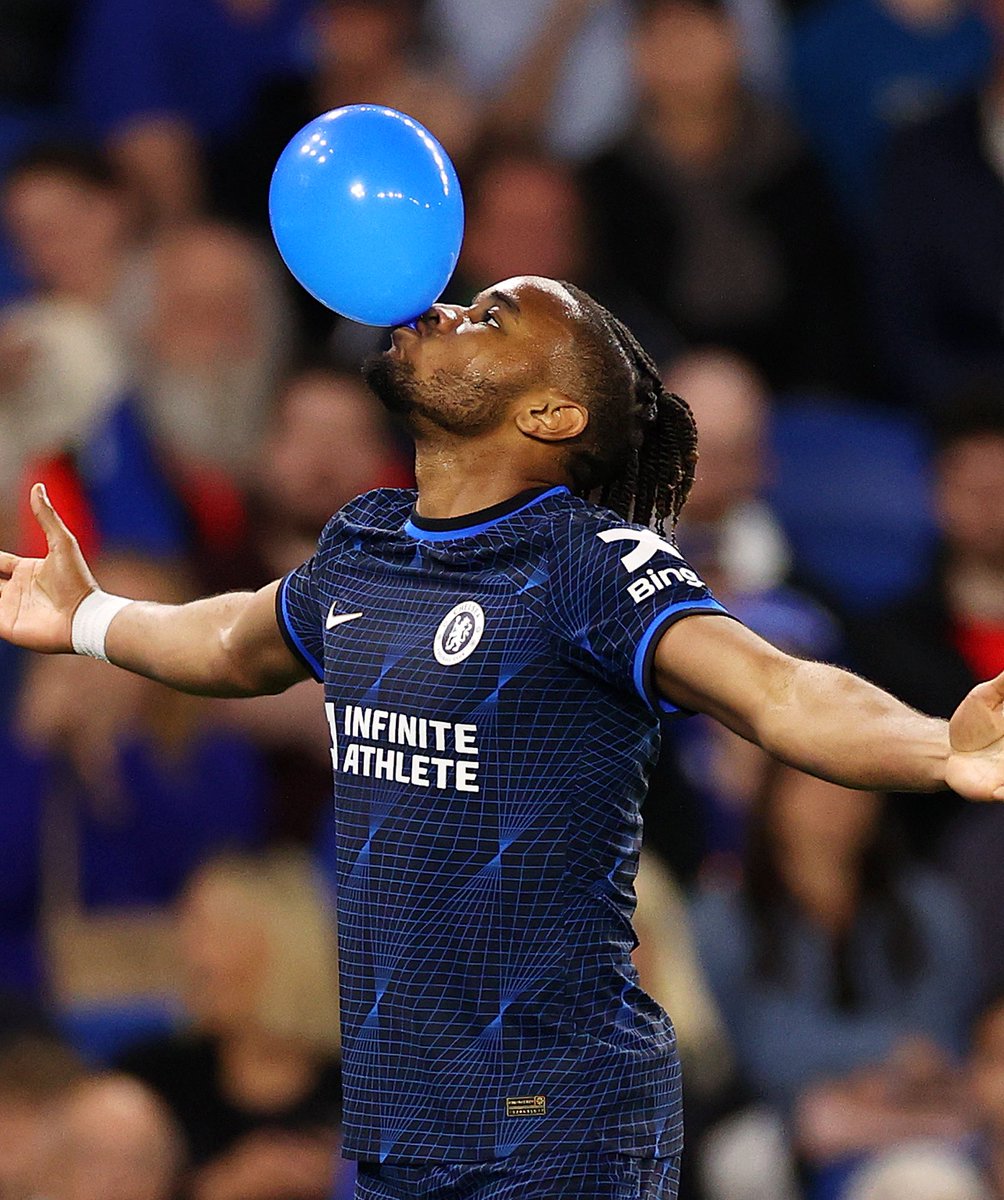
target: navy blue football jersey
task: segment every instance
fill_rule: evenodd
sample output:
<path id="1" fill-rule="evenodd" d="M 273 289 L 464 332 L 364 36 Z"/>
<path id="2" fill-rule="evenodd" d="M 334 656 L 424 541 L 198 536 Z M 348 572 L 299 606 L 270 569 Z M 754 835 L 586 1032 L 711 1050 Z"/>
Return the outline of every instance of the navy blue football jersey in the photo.
<path id="1" fill-rule="evenodd" d="M 277 596 L 278 623 L 291 648 L 324 684 L 335 780 L 345 1142 L 349 1156 L 371 1161 L 475 1161 L 583 1144 L 643 1158 L 674 1156 L 681 1150 L 680 1080 L 674 1033 L 669 1018 L 640 988 L 631 962 L 633 890 L 641 833 L 639 809 L 658 748 L 660 700 L 652 690 L 651 662 L 660 634 L 681 616 L 724 611 L 670 541 L 556 488 L 524 493 L 505 504 L 452 522 L 423 519 L 414 512 L 415 492 L 379 489 L 348 504 L 326 526 L 314 557 L 283 580 Z"/>

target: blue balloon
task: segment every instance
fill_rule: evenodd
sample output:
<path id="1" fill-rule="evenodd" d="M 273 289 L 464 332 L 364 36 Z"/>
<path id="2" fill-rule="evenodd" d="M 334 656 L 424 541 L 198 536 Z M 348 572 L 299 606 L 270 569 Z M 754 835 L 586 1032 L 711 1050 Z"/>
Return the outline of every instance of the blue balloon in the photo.
<path id="1" fill-rule="evenodd" d="M 464 230 L 463 200 L 456 170 L 438 141 L 418 121 L 393 109 L 372 105 L 352 105 L 331 111 L 310 122 L 291 140 L 277 162 L 270 187 L 269 208 L 273 235 L 287 267 L 309 293 L 339 314 L 367 325 L 390 326 L 412 321 L 440 297 L 457 264 Z"/>

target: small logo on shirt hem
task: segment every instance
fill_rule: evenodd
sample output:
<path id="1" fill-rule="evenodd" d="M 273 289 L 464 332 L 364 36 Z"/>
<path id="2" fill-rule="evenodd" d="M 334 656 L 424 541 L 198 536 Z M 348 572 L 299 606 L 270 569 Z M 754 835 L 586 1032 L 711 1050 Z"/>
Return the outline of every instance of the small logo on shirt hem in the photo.
<path id="1" fill-rule="evenodd" d="M 507 1117 L 525 1117 L 546 1115 L 546 1097 L 541 1095 L 534 1096 L 510 1097 L 505 1100 Z"/>

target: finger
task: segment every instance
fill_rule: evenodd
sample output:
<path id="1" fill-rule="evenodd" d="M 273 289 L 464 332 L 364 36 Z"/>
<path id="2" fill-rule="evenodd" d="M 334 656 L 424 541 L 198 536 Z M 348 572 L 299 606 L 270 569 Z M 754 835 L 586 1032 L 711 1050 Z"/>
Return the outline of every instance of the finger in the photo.
<path id="1" fill-rule="evenodd" d="M 71 534 L 52 505 L 44 484 L 37 483 L 31 488 L 30 503 L 34 515 L 44 533 L 50 547 L 62 540 L 67 540 L 71 538 Z"/>
<path id="2" fill-rule="evenodd" d="M 998 708 L 1004 701 L 1004 673 L 991 680 L 986 681 L 978 685 L 970 693 L 982 703 L 991 708 Z"/>
<path id="3" fill-rule="evenodd" d="M 8 552 L 0 551 L 0 579 L 9 579 L 12 575 L 15 568 L 19 560 L 18 556 Z"/>

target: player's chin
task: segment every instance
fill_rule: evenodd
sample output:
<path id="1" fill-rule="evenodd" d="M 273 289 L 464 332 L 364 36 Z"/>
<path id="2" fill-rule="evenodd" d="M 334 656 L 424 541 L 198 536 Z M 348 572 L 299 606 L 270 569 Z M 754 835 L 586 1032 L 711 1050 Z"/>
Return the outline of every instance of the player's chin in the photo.
<path id="1" fill-rule="evenodd" d="M 365 383 L 390 412 L 403 413 L 410 411 L 412 404 L 412 390 L 409 385 L 413 374 L 413 367 L 398 355 L 389 350 L 370 355 L 362 364 L 362 372 Z"/>

